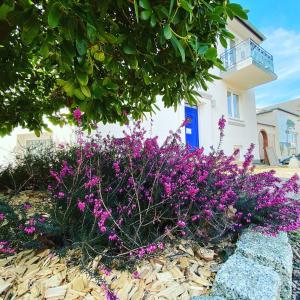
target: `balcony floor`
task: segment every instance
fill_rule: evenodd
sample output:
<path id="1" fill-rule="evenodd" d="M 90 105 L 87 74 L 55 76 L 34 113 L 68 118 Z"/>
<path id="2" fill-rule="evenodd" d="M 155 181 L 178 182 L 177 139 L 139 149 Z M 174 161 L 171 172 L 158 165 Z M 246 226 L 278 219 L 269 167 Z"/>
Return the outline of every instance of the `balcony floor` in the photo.
<path id="1" fill-rule="evenodd" d="M 270 71 L 266 69 L 258 64 L 251 58 L 243 61 L 235 65 L 235 66 L 224 72 L 222 72 L 221 77 L 227 82 L 234 85 L 241 89 L 245 90 L 250 89 L 269 82 L 273 81 L 277 79 L 277 75 L 270 70 Z"/>

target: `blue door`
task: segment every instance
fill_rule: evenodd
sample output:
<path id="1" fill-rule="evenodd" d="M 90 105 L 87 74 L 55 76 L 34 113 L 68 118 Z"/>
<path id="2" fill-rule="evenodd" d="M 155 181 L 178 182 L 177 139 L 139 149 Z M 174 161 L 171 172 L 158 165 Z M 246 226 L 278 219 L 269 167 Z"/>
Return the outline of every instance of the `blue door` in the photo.
<path id="1" fill-rule="evenodd" d="M 198 111 L 197 107 L 191 107 L 185 106 L 185 117 L 188 121 L 188 122 L 185 127 L 185 131 L 186 143 L 192 147 L 195 148 L 195 147 L 199 148 L 199 139 L 198 120 Z"/>

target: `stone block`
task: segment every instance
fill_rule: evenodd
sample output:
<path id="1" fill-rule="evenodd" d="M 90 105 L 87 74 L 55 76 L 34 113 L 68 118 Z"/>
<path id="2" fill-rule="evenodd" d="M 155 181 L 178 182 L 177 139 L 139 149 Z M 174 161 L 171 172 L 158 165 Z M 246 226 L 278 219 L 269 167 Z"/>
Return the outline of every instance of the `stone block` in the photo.
<path id="1" fill-rule="evenodd" d="M 249 231 L 242 234 L 237 244 L 237 248 L 236 252 L 246 257 L 251 259 L 264 266 L 270 267 L 274 269 L 281 277 L 282 285 L 281 293 L 281 297 L 283 300 L 287 300 L 291 298 L 292 288 L 292 283 L 293 255 L 291 246 L 288 242 L 288 238 L 287 235 L 282 233 L 275 237 L 263 235 L 260 233 L 253 231 Z"/>
<path id="2" fill-rule="evenodd" d="M 225 262 L 217 274 L 215 281 L 213 285 L 212 294 L 214 296 L 220 296 L 226 299 L 235 300 L 280 300 L 280 295 L 281 285 L 282 285 L 280 276 L 270 267 L 263 266 L 254 261 L 239 254 L 234 254 Z"/>

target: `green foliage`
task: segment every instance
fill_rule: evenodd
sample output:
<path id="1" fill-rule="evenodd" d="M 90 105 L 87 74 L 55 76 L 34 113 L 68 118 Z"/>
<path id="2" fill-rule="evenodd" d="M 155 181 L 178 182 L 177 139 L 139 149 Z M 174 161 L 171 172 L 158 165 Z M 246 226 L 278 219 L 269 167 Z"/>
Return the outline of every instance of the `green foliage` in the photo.
<path id="1" fill-rule="evenodd" d="M 138 0 L 107 0 L 91 1 L 51 0 L 47 1 L 5 0 L 0 7 L 0 135 L 9 134 L 16 125 L 38 131 L 46 127 L 43 118 L 45 114 L 54 124 L 62 124 L 72 120 L 71 114 L 60 113 L 62 108 L 67 108 L 71 113 L 77 106 L 86 114 L 83 121 L 86 126 L 92 121 L 115 122 L 126 123 L 129 115 L 138 120 L 146 112 L 153 112 L 157 95 L 162 95 L 165 107 L 176 106 L 183 98 L 190 102 L 195 102 L 194 88 L 199 85 L 206 89 L 206 82 L 215 79 L 208 71 L 214 66 L 221 67 L 221 62 L 218 58 L 216 48 L 219 39 L 224 46 L 227 38 L 233 37 L 226 29 L 227 18 L 241 17 L 246 18 L 246 12 L 240 5 L 224 0 L 182 0 L 178 1 Z"/>
<path id="2" fill-rule="evenodd" d="M 11 190 L 12 194 L 16 194 L 23 190 L 29 189 L 36 190 L 46 190 L 48 185 L 48 181 L 51 168 L 55 168 L 61 165 L 62 161 L 66 159 L 70 159 L 73 155 L 75 150 L 71 148 L 65 149 L 55 149 L 52 144 L 48 146 L 38 146 L 29 148 L 23 156 L 16 157 L 16 164 L 12 164 L 7 166 L 0 166 L 0 191 L 4 191 Z"/>

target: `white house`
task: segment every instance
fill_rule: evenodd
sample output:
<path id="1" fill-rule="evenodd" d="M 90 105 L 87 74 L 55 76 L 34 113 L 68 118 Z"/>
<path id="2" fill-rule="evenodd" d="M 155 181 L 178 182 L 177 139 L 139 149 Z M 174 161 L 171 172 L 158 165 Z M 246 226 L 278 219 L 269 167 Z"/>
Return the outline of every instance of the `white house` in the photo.
<path id="1" fill-rule="evenodd" d="M 190 120 L 182 134 L 183 141 L 195 147 L 203 147 L 208 150 L 211 145 L 217 146 L 218 140 L 218 120 L 223 114 L 227 120 L 224 141 L 222 147 L 226 154 L 230 154 L 238 147 L 243 155 L 251 143 L 258 144 L 255 98 L 254 88 L 258 86 L 274 80 L 277 78 L 273 68 L 273 57 L 259 45 L 266 39 L 257 29 L 247 21 L 236 18 L 228 23 L 228 29 L 235 35 L 235 39 L 229 43 L 228 49 L 224 49 L 220 44 L 217 49 L 226 71 L 222 72 L 215 67 L 211 72 L 222 78 L 208 84 L 208 91 L 199 91 L 200 95 L 197 106 L 193 107 L 188 106 L 183 99 L 177 110 L 164 108 L 160 97 L 158 97 L 158 105 L 161 109 L 154 116 L 148 116 L 143 121 L 144 127 L 154 135 L 158 135 L 160 141 L 164 140 L 171 130 L 175 131 L 186 118 Z M 24 136 L 20 129 L 15 129 L 11 136 L 0 139 L 0 156 L 6 157 L 20 142 L 24 148 L 30 141 L 38 139 L 32 134 Z M 51 137 L 45 135 L 40 138 L 46 140 L 50 138 L 56 141 L 63 141 L 70 138 L 72 130 L 67 127 L 62 130 L 54 127 Z M 118 136 L 122 135 L 123 128 L 116 124 L 98 126 L 103 134 L 109 133 Z M 259 150 L 256 146 L 255 157 L 259 158 Z M 154 120 L 151 127 L 151 117 Z"/>
<path id="2" fill-rule="evenodd" d="M 300 142 L 299 138 L 300 134 L 300 98 L 288 101 L 263 108 L 257 111 L 257 126 L 259 138 L 260 159 L 263 161 L 268 162 L 266 154 L 266 147 L 272 147 L 279 159 L 283 159 L 292 155 L 293 154 L 300 154 Z"/>

